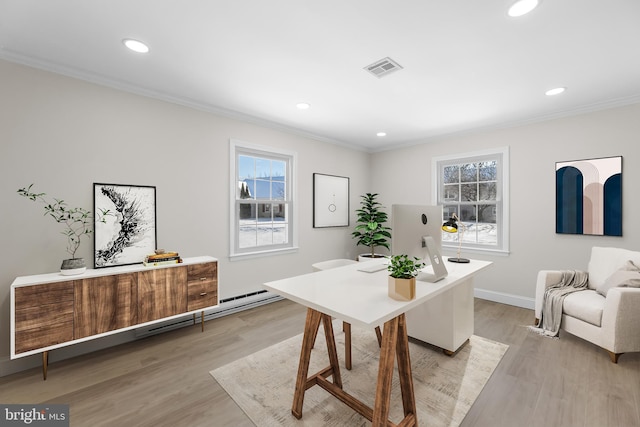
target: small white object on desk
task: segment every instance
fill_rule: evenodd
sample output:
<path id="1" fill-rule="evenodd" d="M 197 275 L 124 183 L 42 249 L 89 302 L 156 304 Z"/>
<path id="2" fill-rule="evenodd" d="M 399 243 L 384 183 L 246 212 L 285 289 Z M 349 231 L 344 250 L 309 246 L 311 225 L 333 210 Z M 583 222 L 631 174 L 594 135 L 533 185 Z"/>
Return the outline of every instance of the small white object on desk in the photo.
<path id="1" fill-rule="evenodd" d="M 381 271 L 387 269 L 389 264 L 388 259 L 385 258 L 383 261 L 379 261 L 361 262 L 362 266 L 358 268 L 358 271 L 370 273 Z"/>

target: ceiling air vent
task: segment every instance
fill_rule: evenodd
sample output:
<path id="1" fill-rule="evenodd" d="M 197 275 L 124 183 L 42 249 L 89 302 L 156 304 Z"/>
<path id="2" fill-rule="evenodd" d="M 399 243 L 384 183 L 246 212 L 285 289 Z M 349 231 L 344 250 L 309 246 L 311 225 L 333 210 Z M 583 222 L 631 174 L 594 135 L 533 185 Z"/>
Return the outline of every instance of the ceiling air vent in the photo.
<path id="1" fill-rule="evenodd" d="M 386 75 L 395 71 L 404 68 L 388 57 L 377 61 L 372 64 L 365 67 L 364 69 L 375 76 L 380 78 Z"/>

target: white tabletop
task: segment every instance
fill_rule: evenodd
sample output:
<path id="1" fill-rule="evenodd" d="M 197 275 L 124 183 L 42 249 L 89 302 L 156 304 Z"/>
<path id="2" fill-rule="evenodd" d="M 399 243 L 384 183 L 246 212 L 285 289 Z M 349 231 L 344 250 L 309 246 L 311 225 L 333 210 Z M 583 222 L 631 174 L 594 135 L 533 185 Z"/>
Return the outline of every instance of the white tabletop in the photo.
<path id="1" fill-rule="evenodd" d="M 388 295 L 388 273 L 386 269 L 372 273 L 357 271 L 367 265 L 386 262 L 382 260 L 373 260 L 270 282 L 263 285 L 269 291 L 306 306 L 350 323 L 366 327 L 378 326 L 419 305 L 464 281 L 489 266 L 492 262 L 473 260 L 468 264 L 446 263 L 449 276 L 435 283 L 416 281 L 416 299 L 406 302 L 393 300 Z M 432 273 L 433 269 L 429 265 L 423 272 Z"/>

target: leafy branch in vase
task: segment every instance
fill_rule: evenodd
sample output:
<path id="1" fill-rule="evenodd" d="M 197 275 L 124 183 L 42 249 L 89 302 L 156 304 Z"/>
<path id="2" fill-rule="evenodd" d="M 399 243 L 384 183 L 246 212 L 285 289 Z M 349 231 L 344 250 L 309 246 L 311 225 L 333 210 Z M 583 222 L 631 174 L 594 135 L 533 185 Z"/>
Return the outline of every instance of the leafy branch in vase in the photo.
<path id="1" fill-rule="evenodd" d="M 32 201 L 44 204 L 45 216 L 50 216 L 58 223 L 63 224 L 63 231 L 60 232 L 67 237 L 67 252 L 74 258 L 77 251 L 80 245 L 82 236 L 90 236 L 93 232 L 93 217 L 90 211 L 80 207 L 70 208 L 64 200 L 55 198 L 49 199 L 45 193 L 37 193 L 32 191 L 33 183 L 27 187 L 21 188 L 17 190 L 18 194 Z M 114 215 L 109 209 L 101 209 L 95 220 L 106 223 L 105 216 Z"/>

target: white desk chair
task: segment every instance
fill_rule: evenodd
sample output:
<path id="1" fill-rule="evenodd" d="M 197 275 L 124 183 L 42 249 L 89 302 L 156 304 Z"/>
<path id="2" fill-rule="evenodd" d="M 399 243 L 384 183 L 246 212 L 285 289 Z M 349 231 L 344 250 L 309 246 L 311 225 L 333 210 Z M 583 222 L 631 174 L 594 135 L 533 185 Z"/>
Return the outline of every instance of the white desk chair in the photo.
<path id="1" fill-rule="evenodd" d="M 320 271 L 345 266 L 351 264 L 357 263 L 358 261 L 347 259 L 335 259 L 316 263 L 312 265 L 313 271 Z M 346 369 L 351 370 L 352 366 L 351 347 L 351 324 L 343 321 L 343 331 L 345 334 L 345 365 Z M 375 328 L 379 346 L 381 344 L 381 332 L 379 327 Z"/>

